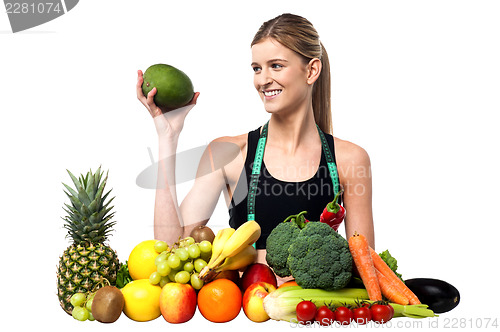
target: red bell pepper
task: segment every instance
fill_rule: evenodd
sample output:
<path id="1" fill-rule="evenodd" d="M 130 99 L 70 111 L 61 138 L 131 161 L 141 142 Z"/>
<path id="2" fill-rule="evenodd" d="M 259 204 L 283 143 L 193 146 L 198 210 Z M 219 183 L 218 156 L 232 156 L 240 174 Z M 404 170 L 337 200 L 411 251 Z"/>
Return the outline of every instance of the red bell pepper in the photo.
<path id="1" fill-rule="evenodd" d="M 326 223 L 336 231 L 337 231 L 340 225 L 344 219 L 346 214 L 345 208 L 338 203 L 338 199 L 343 192 L 342 188 L 335 196 L 332 202 L 328 203 L 322 213 L 320 217 L 320 222 Z"/>

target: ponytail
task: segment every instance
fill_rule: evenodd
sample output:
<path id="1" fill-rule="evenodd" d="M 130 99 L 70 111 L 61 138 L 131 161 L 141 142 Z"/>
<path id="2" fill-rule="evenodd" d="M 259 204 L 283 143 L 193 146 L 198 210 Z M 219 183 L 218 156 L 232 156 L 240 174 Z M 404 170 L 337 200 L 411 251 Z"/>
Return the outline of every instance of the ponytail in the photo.
<path id="1" fill-rule="evenodd" d="M 314 84 L 313 90 L 312 101 L 314 115 L 315 121 L 322 131 L 329 134 L 333 133 L 332 125 L 331 102 L 331 89 L 330 66 L 327 52 L 322 43 L 320 42 L 322 53 L 320 58 L 322 65 L 321 73 L 318 79 Z"/>

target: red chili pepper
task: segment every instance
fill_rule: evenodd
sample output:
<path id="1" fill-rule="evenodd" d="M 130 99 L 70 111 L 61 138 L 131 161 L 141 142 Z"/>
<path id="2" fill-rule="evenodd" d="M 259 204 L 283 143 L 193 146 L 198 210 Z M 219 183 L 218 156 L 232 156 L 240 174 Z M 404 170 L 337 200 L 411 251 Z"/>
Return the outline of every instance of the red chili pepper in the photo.
<path id="1" fill-rule="evenodd" d="M 345 208 L 338 203 L 338 199 L 343 192 L 342 188 L 336 195 L 333 200 L 333 201 L 327 204 L 320 217 L 320 222 L 326 223 L 336 231 L 337 231 L 340 225 L 344 219 L 346 212 Z"/>
<path id="2" fill-rule="evenodd" d="M 298 214 L 294 215 L 291 215 L 284 220 L 283 222 L 295 222 L 301 229 L 306 226 L 304 225 L 309 222 L 311 222 L 307 219 L 306 219 L 304 215 L 307 214 L 307 211 L 303 211 Z"/>

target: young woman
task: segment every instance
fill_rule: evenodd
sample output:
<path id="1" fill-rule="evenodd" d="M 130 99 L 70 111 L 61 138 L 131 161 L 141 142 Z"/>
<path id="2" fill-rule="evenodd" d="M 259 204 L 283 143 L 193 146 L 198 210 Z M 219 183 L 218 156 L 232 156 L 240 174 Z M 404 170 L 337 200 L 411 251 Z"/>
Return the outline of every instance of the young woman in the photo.
<path id="1" fill-rule="evenodd" d="M 346 237 L 351 236 L 356 231 L 366 236 L 370 244 L 374 248 L 374 234 L 371 201 L 372 196 L 370 162 L 366 152 L 359 146 L 332 136 L 332 127 L 330 103 L 330 74 L 328 56 L 312 24 L 304 18 L 290 14 L 283 14 L 263 24 L 251 43 L 254 84 L 266 111 L 271 115 L 268 124 L 241 136 L 216 138 L 209 146 L 200 161 L 199 174 L 191 190 L 179 207 L 175 187 L 175 156 L 178 139 L 186 116 L 197 100 L 199 93 L 195 94 L 190 104 L 180 109 L 166 112 L 155 105 L 153 99 L 156 89 L 152 90 L 146 98 L 142 92 L 142 72 L 138 71 L 137 96 L 152 115 L 159 137 L 159 163 L 154 220 L 155 238 L 172 243 L 180 237 L 188 236 L 191 230 L 198 225 L 207 223 L 223 190 L 227 189 L 229 194 L 226 198 L 230 215 L 229 225 L 235 228 L 247 221 L 248 214 L 253 212 L 256 221 L 261 225 L 262 234 L 256 245 L 259 253 L 258 260 L 265 263 L 265 241 L 271 230 L 288 216 L 306 210 L 309 220 L 318 220 L 323 209 L 341 186 L 344 190 L 342 200 L 347 212 L 345 223 Z M 261 163 L 254 201 L 254 211 L 248 211 L 248 193 L 254 161 L 260 158 Z M 238 155 L 234 158 L 228 155 L 231 149 L 210 149 L 220 143 L 237 147 Z M 207 172 L 218 160 L 232 160 L 222 168 Z M 266 144 L 257 151 L 259 137 L 267 134 Z M 328 166 L 329 161 L 335 165 L 337 175 Z"/>

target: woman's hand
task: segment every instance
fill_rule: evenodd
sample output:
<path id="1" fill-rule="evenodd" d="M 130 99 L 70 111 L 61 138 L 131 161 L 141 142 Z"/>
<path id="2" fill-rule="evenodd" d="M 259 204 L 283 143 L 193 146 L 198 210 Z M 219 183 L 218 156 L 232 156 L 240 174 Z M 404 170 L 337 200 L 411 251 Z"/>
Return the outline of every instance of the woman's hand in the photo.
<path id="1" fill-rule="evenodd" d="M 138 69 L 138 76 L 136 88 L 137 92 L 137 97 L 148 110 L 151 116 L 153 117 L 157 131 L 159 136 L 169 135 L 178 136 L 183 127 L 185 118 L 191 109 L 195 106 L 199 93 L 200 92 L 195 93 L 191 101 L 187 105 L 177 109 L 171 109 L 157 106 L 154 101 L 154 97 L 158 89 L 154 88 L 145 97 L 142 90 L 143 78 L 143 72 Z"/>

